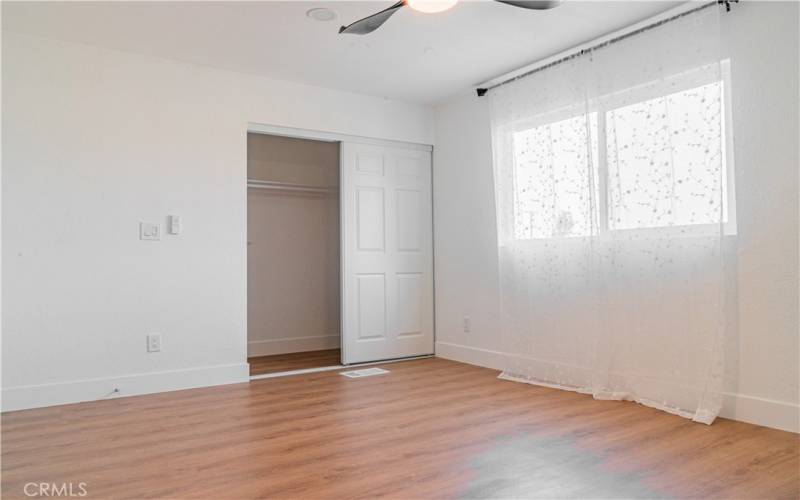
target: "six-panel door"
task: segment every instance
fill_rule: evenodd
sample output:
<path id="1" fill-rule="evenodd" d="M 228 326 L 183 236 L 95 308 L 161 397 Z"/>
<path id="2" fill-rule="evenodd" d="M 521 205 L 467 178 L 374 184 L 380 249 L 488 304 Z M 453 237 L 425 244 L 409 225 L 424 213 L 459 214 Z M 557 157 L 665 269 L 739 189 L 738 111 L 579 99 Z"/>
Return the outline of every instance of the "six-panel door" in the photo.
<path id="1" fill-rule="evenodd" d="M 342 337 L 343 361 L 348 364 L 429 354 L 433 354 L 433 309 L 431 155 L 429 151 L 378 146 L 354 143 L 342 143 L 342 288 Z"/>

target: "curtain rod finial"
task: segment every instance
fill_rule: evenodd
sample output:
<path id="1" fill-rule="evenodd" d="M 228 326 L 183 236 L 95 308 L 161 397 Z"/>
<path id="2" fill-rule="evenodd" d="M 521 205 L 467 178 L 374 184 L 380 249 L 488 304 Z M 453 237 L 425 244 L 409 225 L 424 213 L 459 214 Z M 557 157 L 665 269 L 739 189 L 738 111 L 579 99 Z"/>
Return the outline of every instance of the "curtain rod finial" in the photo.
<path id="1" fill-rule="evenodd" d="M 478 97 L 482 97 L 487 93 L 489 89 L 487 88 L 477 88 L 476 91 Z"/>

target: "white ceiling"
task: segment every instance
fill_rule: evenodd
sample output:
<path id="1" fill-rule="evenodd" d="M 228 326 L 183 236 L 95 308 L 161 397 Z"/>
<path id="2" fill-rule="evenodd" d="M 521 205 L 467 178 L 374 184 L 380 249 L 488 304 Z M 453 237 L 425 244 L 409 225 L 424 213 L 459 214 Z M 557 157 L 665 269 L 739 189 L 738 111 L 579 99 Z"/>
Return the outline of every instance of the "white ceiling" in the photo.
<path id="1" fill-rule="evenodd" d="M 337 34 L 338 27 L 391 5 L 393 0 L 384 1 L 108 2 L 2 2 L 3 29 L 161 57 L 286 80 L 415 102 L 433 103 L 491 78 L 641 20 L 682 3 L 659 1 L 565 1 L 560 7 L 547 11 L 526 10 L 490 1 L 462 1 L 449 12 L 425 15 L 404 7 L 375 32 L 365 36 Z M 329 22 L 313 21 L 304 15 L 309 8 L 326 6 L 336 11 L 339 19 Z"/>

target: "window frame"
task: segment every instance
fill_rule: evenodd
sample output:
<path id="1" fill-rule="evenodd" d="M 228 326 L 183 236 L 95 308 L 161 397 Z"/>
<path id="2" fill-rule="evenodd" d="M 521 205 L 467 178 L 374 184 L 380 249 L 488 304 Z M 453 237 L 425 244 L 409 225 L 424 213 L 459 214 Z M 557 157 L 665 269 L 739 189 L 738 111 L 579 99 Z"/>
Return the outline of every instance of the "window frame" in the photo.
<path id="1" fill-rule="evenodd" d="M 726 59 L 720 62 L 719 79 L 708 76 L 708 66 L 693 69 L 664 79 L 665 83 L 671 87 L 669 93 L 653 92 L 652 81 L 592 99 L 590 105 L 577 105 L 561 107 L 514 123 L 508 130 L 513 144 L 515 135 L 524 131 L 580 116 L 597 115 L 597 140 L 596 163 L 591 179 L 598 185 L 593 186 L 598 203 L 591 217 L 596 218 L 597 235 L 516 238 L 518 193 L 516 155 L 513 155 L 513 219 L 514 241 L 529 241 L 578 240 L 592 238 L 610 239 L 622 236 L 631 239 L 648 239 L 658 237 L 705 237 L 720 233 L 720 223 L 616 229 L 610 229 L 609 210 L 609 167 L 607 159 L 607 113 L 616 109 L 718 82 L 722 84 L 722 107 L 721 126 L 724 136 L 722 151 L 724 189 L 725 195 L 722 201 L 727 218 L 721 226 L 723 235 L 735 235 L 737 231 L 735 192 L 735 175 L 730 60 Z"/>

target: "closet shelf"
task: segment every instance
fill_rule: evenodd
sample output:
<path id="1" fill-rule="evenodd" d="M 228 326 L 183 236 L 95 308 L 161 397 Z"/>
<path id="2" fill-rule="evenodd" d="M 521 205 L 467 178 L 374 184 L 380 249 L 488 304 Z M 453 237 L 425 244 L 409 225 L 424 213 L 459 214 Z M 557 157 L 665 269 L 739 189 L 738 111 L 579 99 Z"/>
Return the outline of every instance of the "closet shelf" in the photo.
<path id="1" fill-rule="evenodd" d="M 270 181 L 264 181 L 252 179 L 248 179 L 246 187 L 281 192 L 306 193 L 321 194 L 321 195 L 338 193 L 338 189 L 334 187 L 325 187 Z"/>

